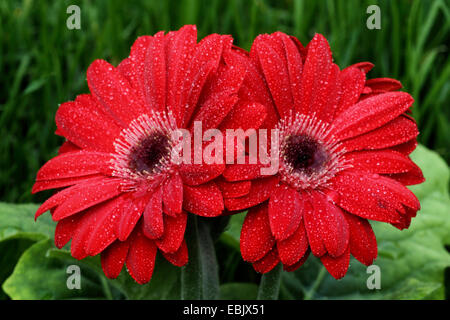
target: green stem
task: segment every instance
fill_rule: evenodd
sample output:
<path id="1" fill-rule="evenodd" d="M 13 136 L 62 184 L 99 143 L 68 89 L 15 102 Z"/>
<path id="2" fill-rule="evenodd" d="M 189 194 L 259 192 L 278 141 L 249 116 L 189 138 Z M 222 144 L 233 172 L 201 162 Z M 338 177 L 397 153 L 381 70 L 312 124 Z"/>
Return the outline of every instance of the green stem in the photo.
<path id="1" fill-rule="evenodd" d="M 199 236 L 199 244 L 201 261 L 203 278 L 202 284 L 203 288 L 203 299 L 219 299 L 219 276 L 218 267 L 214 244 L 211 235 L 210 226 L 204 220 L 203 223 L 200 220 L 198 224 Z"/>
<path id="2" fill-rule="evenodd" d="M 209 226 L 206 221 L 202 221 L 197 217 L 192 215 L 189 219 L 186 234 L 186 240 L 188 244 L 189 258 L 188 264 L 182 268 L 181 277 L 181 298 L 193 300 L 204 299 L 217 299 L 219 296 L 219 281 L 217 261 L 215 251 L 214 244 L 212 240 Z"/>
<path id="3" fill-rule="evenodd" d="M 314 296 L 317 290 L 322 282 L 324 277 L 326 274 L 326 270 L 324 266 L 322 266 L 315 281 L 314 282 L 311 288 L 305 295 L 304 300 L 311 300 Z"/>
<path id="4" fill-rule="evenodd" d="M 262 276 L 258 292 L 257 300 L 274 300 L 278 299 L 282 273 L 282 265 L 280 262 L 273 270 L 267 273 Z"/>
<path id="5" fill-rule="evenodd" d="M 102 287 L 104 293 L 106 298 L 109 300 L 113 300 L 113 296 L 107 279 L 102 275 L 99 275 Z"/>

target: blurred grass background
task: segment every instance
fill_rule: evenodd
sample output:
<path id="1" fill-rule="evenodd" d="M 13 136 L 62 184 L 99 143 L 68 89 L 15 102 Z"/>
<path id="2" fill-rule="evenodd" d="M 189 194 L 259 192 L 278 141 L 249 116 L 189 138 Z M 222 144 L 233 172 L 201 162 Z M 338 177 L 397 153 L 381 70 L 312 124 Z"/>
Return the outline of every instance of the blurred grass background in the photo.
<path id="1" fill-rule="evenodd" d="M 318 32 L 324 34 L 330 42 L 335 60 L 341 68 L 360 61 L 372 61 L 376 68 L 368 75 L 398 78 L 415 99 L 414 115 L 421 130 L 420 141 L 450 160 L 450 110 L 448 105 L 450 93 L 450 61 L 449 57 L 450 31 L 450 2 L 442 0 L 399 0 L 395 1 L 323 0 L 155 0 L 130 1 L 110 0 L 84 1 L 2 0 L 0 4 L 0 200 L 12 202 L 41 202 L 46 195 L 31 196 L 30 192 L 37 169 L 54 155 L 63 138 L 55 136 L 54 114 L 60 103 L 74 99 L 78 94 L 87 92 L 85 73 L 90 63 L 97 58 L 105 59 L 116 65 L 127 56 L 131 45 L 139 35 L 152 34 L 160 30 L 175 30 L 185 24 L 197 24 L 200 38 L 214 32 L 234 35 L 236 45 L 249 49 L 255 36 L 261 33 L 270 33 L 278 30 L 295 35 L 305 44 Z M 81 30 L 68 30 L 66 26 L 67 6 L 75 4 L 81 8 Z M 366 29 L 367 7 L 376 3 L 381 9 L 381 30 Z"/>

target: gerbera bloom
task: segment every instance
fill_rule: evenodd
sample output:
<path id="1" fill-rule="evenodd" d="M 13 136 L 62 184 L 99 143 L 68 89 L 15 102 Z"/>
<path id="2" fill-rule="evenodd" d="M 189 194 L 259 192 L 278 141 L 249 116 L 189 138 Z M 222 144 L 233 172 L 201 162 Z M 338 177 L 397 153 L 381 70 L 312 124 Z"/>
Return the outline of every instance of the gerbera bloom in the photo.
<path id="1" fill-rule="evenodd" d="M 252 63 L 240 92 L 240 98 L 267 106 L 267 113 L 262 128 L 279 129 L 279 170 L 272 176 L 262 176 L 260 169 L 264 164 L 235 164 L 227 166 L 222 176 L 229 182 L 252 184 L 245 195 L 235 196 L 225 195 L 225 207 L 232 212 L 249 208 L 242 228 L 240 242 L 242 257 L 262 273 L 268 272 L 281 261 L 286 270 L 295 270 L 304 263 L 311 251 L 320 260 L 333 277 L 340 278 L 346 274 L 351 254 L 364 265 L 372 264 L 377 255 L 376 239 L 368 219 L 387 222 L 401 229 L 407 228 L 420 206 L 416 196 L 404 186 L 423 182 L 422 172 L 407 156 L 415 149 L 418 132 L 416 123 L 407 113 L 414 101 L 408 93 L 395 91 L 402 87 L 398 81 L 386 78 L 366 80 L 366 73 L 374 66 L 369 63 L 360 63 L 341 70 L 333 61 L 328 43 L 322 35 L 316 34 L 306 48 L 295 38 L 278 32 L 271 35 L 260 35 L 254 40 L 249 57 Z"/>
<path id="2" fill-rule="evenodd" d="M 71 238 L 71 254 L 78 259 L 101 254 L 102 268 L 109 278 L 117 278 L 125 262 L 130 275 L 139 283 L 146 283 L 151 279 L 157 250 L 175 266 L 187 264 L 188 256 L 184 235 L 188 212 L 209 217 L 221 215 L 224 206 L 221 191 L 213 180 L 223 172 L 224 164 L 205 164 L 173 163 L 171 155 L 182 143 L 171 134 L 180 128 L 192 130 L 194 121 L 201 121 L 204 130 L 218 127 L 236 103 L 238 90 L 243 80 L 246 70 L 242 56 L 232 45 L 232 37 L 213 34 L 197 43 L 197 32 L 195 26 L 185 26 L 178 31 L 139 37 L 132 46 L 130 56 L 121 62 L 117 68 L 102 60 L 95 60 L 86 72 L 90 93 L 78 96 L 75 101 L 63 103 L 56 113 L 57 133 L 67 139 L 60 149 L 59 154 L 44 165 L 38 173 L 33 192 L 57 188 L 64 188 L 44 202 L 37 212 L 36 217 L 50 209 L 56 223 L 55 244 L 61 249 Z"/>

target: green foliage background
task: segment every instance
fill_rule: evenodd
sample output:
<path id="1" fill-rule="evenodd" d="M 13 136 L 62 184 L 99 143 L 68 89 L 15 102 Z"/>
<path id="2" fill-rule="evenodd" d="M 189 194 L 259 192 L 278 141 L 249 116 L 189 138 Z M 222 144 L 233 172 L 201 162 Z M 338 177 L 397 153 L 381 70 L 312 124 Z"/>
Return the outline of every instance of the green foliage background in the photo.
<path id="1" fill-rule="evenodd" d="M 255 35 L 279 30 L 295 35 L 305 44 L 318 32 L 324 34 L 330 43 L 335 60 L 341 68 L 360 61 L 371 61 L 376 65 L 369 77 L 391 77 L 399 79 L 416 100 L 413 112 L 421 131 L 420 142 L 437 153 L 422 148 L 414 155 L 429 179 L 425 185 L 413 188 L 421 200 L 423 209 L 409 230 L 401 232 L 387 226 L 375 224 L 380 250 L 379 265 L 393 271 L 387 275 L 382 291 L 368 292 L 365 286 L 366 270 L 353 261 L 347 278 L 338 282 L 333 280 L 312 259 L 297 273 L 285 274 L 279 298 L 445 298 L 445 281 L 449 287 L 449 256 L 445 246 L 450 244 L 448 184 L 448 167 L 437 154 L 450 161 L 450 109 L 448 105 L 450 94 L 450 63 L 448 46 L 450 38 L 450 1 L 442 0 L 361 0 L 151 0 L 131 1 L 109 0 L 83 1 L 5 0 L 0 2 L 0 201 L 14 203 L 42 202 L 48 195 L 44 193 L 32 196 L 30 192 L 36 172 L 43 163 L 55 155 L 62 139 L 54 135 L 54 114 L 60 104 L 88 91 L 85 76 L 86 69 L 94 59 L 102 58 L 116 65 L 127 56 L 131 45 L 138 36 L 164 30 L 175 30 L 185 24 L 198 24 L 199 38 L 213 32 L 232 34 L 237 45 L 249 50 Z M 180 296 L 178 270 L 160 261 L 150 286 L 133 285 L 127 274 L 112 282 L 102 276 L 96 258 L 80 262 L 86 281 L 81 292 L 68 291 L 65 285 L 65 265 L 76 263 L 66 252 L 53 250 L 52 238 L 54 225 L 46 215 L 36 224 L 31 217 L 37 206 L 1 204 L 0 209 L 0 281 L 3 285 L 0 298 L 162 298 L 176 298 Z M 217 241 L 222 298 L 256 297 L 258 276 L 240 259 L 237 242 L 242 214 L 232 218 L 228 231 Z M 381 30 L 367 30 L 366 25 L 366 7 L 375 3 L 381 7 Z M 66 7 L 76 3 L 81 9 L 81 30 L 67 30 L 66 25 Z M 443 272 L 446 267 L 447 281 Z"/>

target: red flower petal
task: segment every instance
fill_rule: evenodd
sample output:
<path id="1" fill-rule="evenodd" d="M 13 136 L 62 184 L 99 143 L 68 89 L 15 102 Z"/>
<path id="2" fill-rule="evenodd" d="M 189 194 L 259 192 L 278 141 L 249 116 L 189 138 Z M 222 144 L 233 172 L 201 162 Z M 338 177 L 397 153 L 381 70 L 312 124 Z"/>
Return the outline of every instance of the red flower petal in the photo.
<path id="1" fill-rule="evenodd" d="M 52 216 L 53 220 L 57 221 L 84 210 L 95 205 L 115 197 L 121 193 L 120 186 L 121 181 L 117 179 L 111 179 L 103 178 L 91 183 L 87 183 L 83 184 L 83 188 L 78 189 L 79 191 L 68 198 L 60 205 L 56 209 Z"/>
<path id="2" fill-rule="evenodd" d="M 62 154 L 50 160 L 38 171 L 36 180 L 46 180 L 70 178 L 95 174 L 99 173 L 103 173 L 106 175 L 110 174 L 110 163 L 111 155 L 106 153 L 83 151 L 77 151 Z"/>
<path id="3" fill-rule="evenodd" d="M 77 151 L 81 150 L 78 146 L 69 141 L 65 141 L 58 150 L 58 155 L 60 155 L 64 153 Z"/>
<path id="4" fill-rule="evenodd" d="M 329 255 L 325 255 L 320 258 L 322 263 L 328 271 L 335 279 L 339 279 L 345 276 L 346 273 L 348 269 L 350 258 L 350 251 L 348 247 L 347 247 L 346 251 L 341 256 L 336 258 L 332 257 Z"/>
<path id="5" fill-rule="evenodd" d="M 71 242 L 71 255 L 76 259 L 80 260 L 85 258 L 89 255 L 86 251 L 86 240 L 89 235 L 89 225 L 82 222 L 86 221 L 85 215 L 83 215 L 83 221 L 80 221 L 78 227 L 73 234 Z"/>
<path id="6" fill-rule="evenodd" d="M 183 241 L 179 248 L 176 252 L 172 253 L 168 253 L 162 252 L 163 256 L 172 264 L 176 266 L 181 267 L 187 264 L 188 260 L 188 250 L 187 245 L 185 241 Z"/>
<path id="7" fill-rule="evenodd" d="M 276 247 L 274 247 L 271 251 L 260 260 L 253 263 L 253 268 L 258 272 L 263 274 L 268 272 L 272 270 L 280 261 Z"/>
<path id="8" fill-rule="evenodd" d="M 409 228 L 411 222 L 411 218 L 415 217 L 417 213 L 417 209 L 413 209 L 411 208 L 405 207 L 404 214 L 401 215 L 400 220 L 398 223 L 393 223 L 391 224 L 400 230 L 402 230 L 408 228 Z"/>
<path id="9" fill-rule="evenodd" d="M 182 209 L 183 199 L 183 183 L 178 173 L 176 173 L 163 185 L 163 211 L 168 214 L 173 216 L 179 213 L 181 213 Z"/>
<path id="10" fill-rule="evenodd" d="M 350 139 L 343 142 L 342 146 L 344 147 L 347 152 L 358 150 L 362 150 L 381 149 L 395 146 L 404 147 L 400 145 L 410 141 L 411 139 L 415 139 L 419 133 L 415 122 L 409 118 L 404 116 L 400 116 L 379 128 L 359 136 Z M 414 145 L 409 144 L 406 146 L 409 152 Z M 397 150 L 401 152 L 403 151 Z"/>
<path id="11" fill-rule="evenodd" d="M 227 180 L 221 179 L 214 180 L 220 189 L 222 193 L 224 198 L 232 198 L 241 197 L 247 195 L 250 191 L 251 185 L 251 181 L 229 182 L 225 181 Z"/>
<path id="12" fill-rule="evenodd" d="M 124 205 L 118 208 L 121 213 L 119 221 L 116 227 L 116 235 L 120 241 L 125 241 L 130 235 L 134 229 L 137 223 L 141 217 L 148 203 L 151 194 L 135 199 L 133 199 L 130 197 L 122 204 Z"/>
<path id="13" fill-rule="evenodd" d="M 53 180 L 48 180 L 36 181 L 32 188 L 32 194 L 45 190 L 59 188 L 71 186 L 88 182 L 92 179 L 96 179 L 104 177 L 102 174 L 96 174 L 92 175 L 73 178 L 69 178 Z"/>
<path id="14" fill-rule="evenodd" d="M 404 185 L 414 185 L 419 184 L 425 181 L 425 179 L 421 170 L 418 166 L 414 164 L 414 165 L 415 166 L 408 171 L 409 172 L 392 174 L 386 175 L 390 178 Z"/>
<path id="15" fill-rule="evenodd" d="M 65 189 L 55 194 L 44 202 L 38 209 L 35 215 L 35 219 L 36 219 L 45 212 L 58 206 L 75 195 L 87 185 L 96 184 L 104 178 L 93 177 L 95 178 L 90 178 L 79 184 Z"/>
<path id="16" fill-rule="evenodd" d="M 79 222 L 83 216 L 83 214 L 79 214 L 59 221 L 58 222 L 55 229 L 55 243 L 56 247 L 60 249 L 66 245 L 73 236 L 78 226 Z"/>
<path id="17" fill-rule="evenodd" d="M 414 195 L 405 187 L 396 181 L 374 174 L 366 174 L 361 172 L 351 171 L 348 170 L 334 178 L 333 182 L 334 188 L 340 195 L 338 203 L 340 207 L 350 212 L 363 218 L 391 223 L 395 223 L 399 221 L 400 216 L 397 210 L 403 210 L 402 203 L 418 210 L 418 202 Z"/>
<path id="18" fill-rule="evenodd" d="M 321 228 L 321 221 L 316 213 L 316 209 L 313 205 L 312 198 L 310 198 L 304 194 L 304 208 L 303 219 L 308 238 L 309 245 L 313 254 L 318 257 L 323 256 L 327 251 L 323 242 L 322 237 L 320 232 Z"/>
<path id="19" fill-rule="evenodd" d="M 348 67 L 341 71 L 339 75 L 340 84 L 341 96 L 339 103 L 336 109 L 336 116 L 337 116 L 347 109 L 355 104 L 358 100 L 363 90 L 365 83 L 365 73 L 357 68 L 353 67 Z"/>
<path id="20" fill-rule="evenodd" d="M 246 155 L 244 164 L 231 164 L 226 166 L 223 175 L 226 180 L 231 181 L 253 180 L 253 179 L 266 177 L 261 174 L 261 168 L 268 167 L 268 165 L 263 165 L 259 163 L 255 164 L 250 164 L 248 155 L 247 157 Z"/>
<path id="21" fill-rule="evenodd" d="M 105 274 L 109 278 L 114 279 L 118 277 L 122 269 L 126 259 L 130 245 L 129 241 L 122 242 L 117 240 L 113 243 L 101 253 L 101 262 L 102 268 Z"/>
<path id="22" fill-rule="evenodd" d="M 111 116 L 102 111 L 97 103 L 91 95 L 79 95 L 74 102 L 68 102 L 61 104 L 56 113 L 55 119 L 58 129 L 66 138 L 79 147 L 95 151 L 110 152 L 114 152 L 113 142 L 117 137 L 122 129 L 113 119 Z"/>
<path id="23" fill-rule="evenodd" d="M 257 103 L 251 103 L 243 101 L 239 101 L 234 107 L 228 114 L 222 123 L 221 122 L 220 128 L 224 131 L 227 129 L 241 129 L 245 131 L 251 128 L 257 129 L 262 125 L 267 115 L 266 108 L 264 105 Z"/>
<path id="24" fill-rule="evenodd" d="M 202 130 L 216 129 L 229 113 L 237 102 L 238 100 L 237 95 L 229 95 L 218 91 L 222 94 L 217 94 L 212 96 L 204 103 L 200 106 L 199 110 L 192 121 L 191 130 L 193 130 L 193 122 L 202 122 Z"/>
<path id="25" fill-rule="evenodd" d="M 401 144 L 396 145 L 391 148 L 392 150 L 397 151 L 405 155 L 410 155 L 416 148 L 418 144 L 417 140 L 418 139 L 414 138 L 410 140 Z M 417 125 L 416 127 L 416 132 L 417 130 Z"/>
<path id="26" fill-rule="evenodd" d="M 231 50 L 224 50 L 223 57 L 225 64 L 221 64 L 215 75 L 207 87 L 204 95 L 205 99 L 200 101 L 199 108 L 192 122 L 197 121 L 202 121 L 203 130 L 214 129 L 218 128 L 220 124 L 230 112 L 238 100 L 238 92 L 246 75 L 247 63 L 245 58 Z"/>
<path id="27" fill-rule="evenodd" d="M 184 209 L 192 213 L 202 216 L 210 217 L 214 217 L 220 215 L 224 208 L 224 204 L 222 195 L 220 190 L 214 182 L 210 182 L 199 186 L 193 187 L 185 185 L 184 188 L 184 201 L 183 205 Z"/>
<path id="28" fill-rule="evenodd" d="M 85 250 L 88 255 L 94 256 L 98 254 L 102 251 L 114 241 L 117 239 L 115 232 L 116 225 L 119 217 L 116 213 L 115 209 L 116 209 L 124 202 L 123 196 L 106 202 L 87 211 L 84 215 L 80 223 L 88 226 L 87 233 L 88 233 L 85 239 Z"/>
<path id="29" fill-rule="evenodd" d="M 326 106 L 328 99 L 328 86 L 326 84 L 332 71 L 332 57 L 330 48 L 326 39 L 320 34 L 316 34 L 308 45 L 307 49 L 308 51 L 302 75 L 302 81 L 300 89 L 302 93 L 301 103 L 299 107 L 296 111 L 301 114 L 310 114 L 317 110 L 321 110 Z"/>
<path id="30" fill-rule="evenodd" d="M 134 89 L 128 82 L 123 75 L 107 62 L 103 60 L 95 60 L 89 67 L 87 73 L 87 78 L 89 87 L 93 95 L 106 113 L 111 115 L 120 123 L 125 126 L 133 120 L 137 118 L 141 115 L 149 111 L 145 106 L 143 101 L 140 100 Z"/>
<path id="31" fill-rule="evenodd" d="M 303 64 L 305 63 L 307 52 L 307 50 L 299 40 L 294 36 L 289 36 L 291 40 L 292 40 L 300 54 L 301 55 Z"/>
<path id="32" fill-rule="evenodd" d="M 252 46 L 251 53 L 259 62 L 269 89 L 279 113 L 282 117 L 288 114 L 289 110 L 292 110 L 293 102 L 292 94 L 290 89 L 289 76 L 285 56 L 281 56 L 277 51 L 284 50 L 283 48 L 275 48 L 282 44 L 270 35 L 259 35 L 254 41 Z"/>
<path id="33" fill-rule="evenodd" d="M 182 27 L 179 31 L 173 32 L 169 32 L 166 36 L 167 68 L 167 92 L 172 93 L 167 95 L 167 104 L 174 114 L 177 120 L 177 124 L 181 125 L 183 107 L 181 104 L 182 97 L 186 92 L 185 88 L 181 86 L 183 85 L 187 70 L 192 58 L 192 54 L 196 44 L 197 38 L 197 30 L 195 26 L 187 25 Z"/>
<path id="34" fill-rule="evenodd" d="M 145 101 L 145 86 L 143 85 L 145 82 L 145 75 L 146 61 L 147 51 L 153 40 L 153 36 L 141 36 L 133 43 L 128 60 L 129 60 L 131 72 L 127 73 L 127 77 L 128 79 L 139 95 L 142 101 Z M 151 106 L 146 106 L 149 108 Z M 120 64 L 118 68 L 119 70 Z"/>
<path id="35" fill-rule="evenodd" d="M 291 236 L 298 227 L 302 218 L 303 204 L 298 191 L 286 185 L 281 185 L 276 187 L 270 197 L 268 210 L 271 230 L 274 237 L 278 240 L 283 240 Z"/>
<path id="36" fill-rule="evenodd" d="M 190 65 L 185 77 L 183 87 L 189 90 L 187 94 L 182 97 L 181 105 L 185 106 L 184 111 L 184 116 L 182 124 L 183 127 L 187 127 L 197 106 L 200 95 L 208 78 L 218 68 L 224 47 L 231 48 L 232 38 L 228 36 L 221 36 L 217 34 L 213 34 L 206 37 L 199 42 L 194 50 Z"/>
<path id="37" fill-rule="evenodd" d="M 210 75 L 213 74 L 217 68 L 218 61 L 214 60 L 210 60 L 200 67 L 199 66 L 199 70 L 195 70 L 196 74 L 192 81 L 193 81 L 192 85 L 188 86 L 190 89 L 189 93 L 187 94 L 188 100 L 185 102 L 182 122 L 181 127 L 188 127 L 191 123 L 192 116 L 195 112 L 200 95 L 209 77 L 213 77 Z"/>
<path id="38" fill-rule="evenodd" d="M 153 240 L 148 239 L 142 232 L 138 231 L 139 232 L 134 233 L 132 238 L 130 240 L 130 245 L 126 261 L 127 268 L 129 273 L 137 283 L 142 284 L 149 282 L 152 276 L 154 268 L 157 248 Z"/>
<path id="39" fill-rule="evenodd" d="M 377 150 L 375 151 L 363 151 L 348 153 L 344 155 L 344 158 L 351 162 L 353 168 L 363 171 L 366 171 L 372 173 L 386 174 L 399 173 L 405 173 L 409 171 L 415 171 L 420 170 L 411 159 L 398 152 L 390 150 Z"/>
<path id="40" fill-rule="evenodd" d="M 325 196 L 317 192 L 313 192 L 312 197 L 314 210 L 314 214 L 320 227 L 312 232 L 318 232 L 328 253 L 332 257 L 337 257 L 343 254 L 348 246 L 349 238 L 349 230 L 347 221 L 346 221 L 340 208 L 329 202 Z"/>
<path id="41" fill-rule="evenodd" d="M 95 255 L 99 253 L 112 243 L 116 238 L 114 230 L 118 217 L 114 211 L 121 202 L 122 200 L 120 197 L 91 208 L 85 211 L 77 225 L 77 227 L 72 237 L 71 250 L 72 256 L 78 259 L 82 259 L 89 255 Z"/>
<path id="42" fill-rule="evenodd" d="M 303 220 L 301 220 L 299 225 L 297 229 L 289 238 L 277 242 L 277 247 L 280 258 L 283 264 L 289 266 L 296 264 L 305 254 L 309 248 L 309 244 Z"/>
<path id="43" fill-rule="evenodd" d="M 266 201 L 272 193 L 274 188 L 278 182 L 278 177 L 269 177 L 267 178 L 257 179 L 252 182 L 249 194 L 245 196 L 237 198 L 227 198 L 223 200 L 227 209 L 233 211 L 245 209 Z"/>
<path id="44" fill-rule="evenodd" d="M 245 261 L 251 262 L 255 262 L 261 259 L 273 248 L 275 241 L 271 233 L 268 212 L 266 203 L 258 206 L 250 208 L 245 218 L 242 228 L 240 238 L 240 247 L 242 256 Z"/>
<path id="45" fill-rule="evenodd" d="M 309 256 L 309 255 L 311 251 L 308 249 L 302 257 L 295 263 L 291 265 L 283 265 L 283 268 L 285 271 L 292 272 L 296 270 L 304 264 Z"/>
<path id="46" fill-rule="evenodd" d="M 164 32 L 162 31 L 154 35 L 148 47 L 145 60 L 144 79 L 144 85 L 145 101 L 149 107 L 157 111 L 166 111 L 166 64 L 165 55 L 164 36 Z"/>
<path id="47" fill-rule="evenodd" d="M 179 249 L 181 244 L 182 244 L 186 228 L 187 216 L 186 212 L 182 212 L 175 217 L 164 215 L 164 233 L 162 237 L 155 241 L 159 249 L 166 253 L 173 253 Z"/>
<path id="48" fill-rule="evenodd" d="M 356 68 L 364 72 L 364 73 L 368 73 L 374 66 L 372 63 L 368 62 L 361 62 L 359 63 L 354 64 L 350 66 L 349 67 L 349 68 L 352 67 Z"/>
<path id="49" fill-rule="evenodd" d="M 320 104 L 316 103 L 315 109 L 316 117 L 327 123 L 332 122 L 334 116 L 340 100 L 341 98 L 340 70 L 336 64 L 332 64 L 330 73 L 326 82 L 326 91 L 323 95 L 323 102 Z"/>
<path id="50" fill-rule="evenodd" d="M 338 116 L 333 123 L 334 128 L 335 128 L 333 133 L 342 140 L 357 136 L 377 128 L 394 119 L 408 109 L 413 104 L 413 98 L 408 94 L 404 92 L 390 92 L 388 93 L 380 94 L 361 101 L 347 109 Z"/>
<path id="51" fill-rule="evenodd" d="M 400 183 L 392 179 L 388 178 L 382 177 L 382 183 L 393 191 L 396 195 L 396 197 L 401 204 L 416 211 L 420 209 L 420 205 L 419 201 L 413 192 Z M 400 210 L 398 211 L 402 212 L 405 210 Z M 379 177 L 373 177 L 377 179 Z"/>
<path id="52" fill-rule="evenodd" d="M 178 171 L 184 183 L 193 186 L 203 184 L 219 176 L 223 172 L 225 168 L 225 164 L 204 164 L 206 163 L 198 164 L 194 164 L 191 162 L 193 164 L 181 164 Z"/>
<path id="53" fill-rule="evenodd" d="M 377 256 L 377 244 L 376 240 L 375 235 L 368 221 L 351 214 L 345 214 L 345 216 L 349 225 L 350 233 L 350 241 L 349 245 L 350 249 L 350 253 L 360 262 L 367 266 L 371 265 Z"/>
<path id="54" fill-rule="evenodd" d="M 133 86 L 132 80 L 134 76 L 133 73 L 134 73 L 133 66 L 132 62 L 130 58 L 125 58 L 127 59 L 122 60 L 116 68 L 119 73 L 125 77 L 128 82 Z"/>
<path id="55" fill-rule="evenodd" d="M 366 81 L 366 86 L 370 88 L 371 88 L 372 92 L 375 93 L 379 93 L 398 90 L 402 88 L 402 84 L 398 80 L 389 78 L 373 78 L 375 79 L 370 79 Z"/>
<path id="56" fill-rule="evenodd" d="M 164 229 L 163 217 L 162 204 L 162 189 L 160 186 L 157 191 L 153 192 L 153 193 L 143 212 L 143 231 L 146 236 L 151 239 L 155 239 L 159 238 L 163 235 Z"/>
<path id="57" fill-rule="evenodd" d="M 273 36 L 280 39 L 282 43 L 283 50 L 285 55 L 289 77 L 289 81 L 294 105 L 298 106 L 300 104 L 302 93 L 299 89 L 301 85 L 301 78 L 303 63 L 300 51 L 301 49 L 296 46 L 295 38 L 287 35 L 281 32 L 275 32 Z M 290 111 L 292 108 L 290 106 Z"/>
<path id="58" fill-rule="evenodd" d="M 247 68 L 247 73 L 241 88 L 240 87 L 239 96 L 242 101 L 248 101 L 258 103 L 265 106 L 267 113 L 266 118 L 262 126 L 265 128 L 271 128 L 276 125 L 279 119 L 278 112 L 275 107 L 269 91 L 267 88 L 264 78 L 262 74 L 256 65 L 254 61 L 249 61 Z"/>

